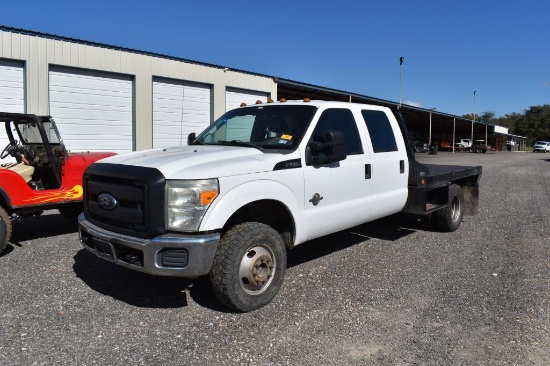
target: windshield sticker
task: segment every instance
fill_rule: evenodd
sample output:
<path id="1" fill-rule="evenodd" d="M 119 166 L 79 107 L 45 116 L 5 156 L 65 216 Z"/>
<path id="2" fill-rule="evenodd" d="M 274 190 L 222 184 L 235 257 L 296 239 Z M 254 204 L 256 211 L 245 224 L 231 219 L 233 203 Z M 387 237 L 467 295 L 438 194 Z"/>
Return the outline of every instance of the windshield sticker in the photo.
<path id="1" fill-rule="evenodd" d="M 284 135 L 280 136 L 281 139 L 286 140 L 292 140 L 292 136 L 290 135 L 282 134 Z"/>

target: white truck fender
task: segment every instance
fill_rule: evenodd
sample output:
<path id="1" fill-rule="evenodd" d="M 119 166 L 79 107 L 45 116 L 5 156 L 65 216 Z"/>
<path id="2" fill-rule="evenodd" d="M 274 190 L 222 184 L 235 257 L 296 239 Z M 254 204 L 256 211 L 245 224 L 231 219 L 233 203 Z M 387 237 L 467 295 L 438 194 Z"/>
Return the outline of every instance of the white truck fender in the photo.
<path id="1" fill-rule="evenodd" d="M 202 220 L 199 231 L 213 231 L 221 229 L 232 215 L 239 209 L 250 203 L 261 200 L 271 200 L 279 202 L 288 210 L 293 219 L 296 232 L 295 240 L 295 244 L 305 241 L 307 234 L 304 229 L 306 226 L 303 222 L 303 200 L 294 193 L 292 189 L 280 182 L 267 179 L 260 179 L 262 180 L 249 181 L 238 184 L 216 198 Z M 303 186 L 297 191 L 303 193 Z"/>

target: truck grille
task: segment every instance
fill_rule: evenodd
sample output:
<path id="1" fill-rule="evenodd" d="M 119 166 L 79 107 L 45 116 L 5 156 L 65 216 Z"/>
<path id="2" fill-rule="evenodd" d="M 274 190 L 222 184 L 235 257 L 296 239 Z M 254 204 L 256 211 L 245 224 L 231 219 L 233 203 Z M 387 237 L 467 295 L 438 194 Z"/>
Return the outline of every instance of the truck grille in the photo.
<path id="1" fill-rule="evenodd" d="M 113 164 L 96 163 L 87 168 L 84 175 L 84 213 L 89 221 L 107 230 L 143 238 L 151 238 L 164 233 L 164 194 L 165 180 L 163 176 L 157 169 Z"/>

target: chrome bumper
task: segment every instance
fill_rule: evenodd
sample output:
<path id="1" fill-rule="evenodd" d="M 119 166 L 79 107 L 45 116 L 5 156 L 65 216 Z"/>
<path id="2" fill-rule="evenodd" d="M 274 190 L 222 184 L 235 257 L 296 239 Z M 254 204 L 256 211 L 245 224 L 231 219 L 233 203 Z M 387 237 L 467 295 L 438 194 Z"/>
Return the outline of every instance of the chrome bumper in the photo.
<path id="1" fill-rule="evenodd" d="M 78 218 L 80 240 L 85 248 L 99 257 L 127 268 L 154 275 L 193 278 L 208 274 L 210 270 L 220 237 L 219 233 L 199 234 L 185 234 L 169 233 L 150 239 L 143 239 L 120 234 L 103 229 L 91 223 L 85 219 L 83 213 Z"/>

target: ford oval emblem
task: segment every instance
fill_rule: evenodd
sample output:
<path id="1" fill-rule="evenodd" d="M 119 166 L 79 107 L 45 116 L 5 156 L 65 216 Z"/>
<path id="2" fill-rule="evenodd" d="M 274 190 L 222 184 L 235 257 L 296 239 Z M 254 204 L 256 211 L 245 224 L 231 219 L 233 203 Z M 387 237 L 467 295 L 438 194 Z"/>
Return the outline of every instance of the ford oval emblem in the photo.
<path id="1" fill-rule="evenodd" d="M 103 193 L 98 196 L 97 201 L 100 207 L 106 210 L 112 210 L 118 207 L 118 202 L 115 197 L 107 193 Z"/>

